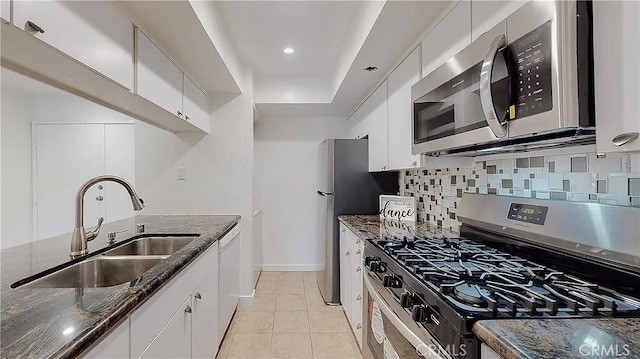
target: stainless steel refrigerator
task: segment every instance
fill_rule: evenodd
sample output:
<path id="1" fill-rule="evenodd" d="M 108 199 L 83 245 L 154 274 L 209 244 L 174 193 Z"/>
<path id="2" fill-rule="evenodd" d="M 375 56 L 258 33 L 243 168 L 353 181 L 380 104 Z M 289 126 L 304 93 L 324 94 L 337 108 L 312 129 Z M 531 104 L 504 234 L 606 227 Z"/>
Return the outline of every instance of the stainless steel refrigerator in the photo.
<path id="1" fill-rule="evenodd" d="M 320 217 L 318 230 L 325 242 L 325 264 L 323 270 L 318 273 L 318 285 L 324 300 L 327 304 L 340 304 L 339 282 L 340 274 L 339 245 L 340 241 L 338 216 L 354 214 L 378 214 L 379 194 L 396 194 L 398 190 L 398 174 L 394 172 L 378 173 L 368 173 L 368 139 L 327 139 L 319 145 L 319 158 L 321 166 L 319 183 L 320 187 L 317 192 Z"/>

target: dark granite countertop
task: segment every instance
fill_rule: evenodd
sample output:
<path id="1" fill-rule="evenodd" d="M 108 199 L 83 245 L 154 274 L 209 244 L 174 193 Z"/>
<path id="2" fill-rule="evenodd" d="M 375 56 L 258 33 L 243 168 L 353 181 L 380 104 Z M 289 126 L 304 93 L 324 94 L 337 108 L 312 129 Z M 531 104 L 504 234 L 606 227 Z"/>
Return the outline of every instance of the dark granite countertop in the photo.
<path id="1" fill-rule="evenodd" d="M 507 359 L 522 358 L 547 358 L 551 359 L 560 358 L 610 358 L 617 357 L 640 358 L 640 318 L 617 318 L 575 319 L 565 318 L 563 319 L 521 319 L 487 320 L 480 321 L 474 324 L 473 330 L 476 335 L 503 358 Z"/>
<path id="2" fill-rule="evenodd" d="M 393 220 L 380 220 L 379 215 L 345 215 L 338 217 L 340 221 L 363 240 L 384 236 L 396 236 L 411 235 L 443 237 L 459 237 L 459 233 L 455 232 L 423 222 L 404 222 Z"/>
<path id="3" fill-rule="evenodd" d="M 76 289 L 72 288 L 10 289 L 12 283 L 69 261 L 70 234 L 1 250 L 1 277 L 0 358 L 43 358 L 76 357 L 116 325 L 172 277 L 217 240 L 240 220 L 240 216 L 187 215 L 182 216 L 139 216 L 106 224 L 97 238 L 89 243 L 90 254 L 106 247 L 106 232 L 128 230 L 119 235 L 120 242 L 135 235 L 135 228 L 138 223 L 144 223 L 147 234 L 187 233 L 200 234 L 198 238 L 150 270 L 132 287 L 129 282 L 111 287 Z"/>

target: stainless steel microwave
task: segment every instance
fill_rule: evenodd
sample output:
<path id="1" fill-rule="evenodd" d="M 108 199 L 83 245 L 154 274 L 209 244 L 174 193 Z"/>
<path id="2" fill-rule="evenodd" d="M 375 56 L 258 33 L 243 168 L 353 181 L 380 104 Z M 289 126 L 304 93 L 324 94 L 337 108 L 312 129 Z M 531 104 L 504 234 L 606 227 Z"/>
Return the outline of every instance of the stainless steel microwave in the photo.
<path id="1" fill-rule="evenodd" d="M 499 24 L 479 37 L 463 50 L 412 86 L 412 114 L 413 154 L 474 154 L 531 149 L 571 144 L 595 142 L 595 129 L 593 89 L 593 65 L 592 14 L 591 1 L 557 1 L 531 0 Z"/>

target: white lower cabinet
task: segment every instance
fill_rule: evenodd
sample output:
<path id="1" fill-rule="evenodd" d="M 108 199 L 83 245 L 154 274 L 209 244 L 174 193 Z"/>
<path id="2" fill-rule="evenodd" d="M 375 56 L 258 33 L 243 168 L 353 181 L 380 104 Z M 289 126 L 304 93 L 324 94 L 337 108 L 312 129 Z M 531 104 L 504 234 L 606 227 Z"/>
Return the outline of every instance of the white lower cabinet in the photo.
<path id="1" fill-rule="evenodd" d="M 362 262 L 362 255 L 364 248 L 364 242 L 345 226 L 341 223 L 340 234 L 340 297 L 343 308 L 361 349 L 362 347 L 362 336 L 363 306 L 362 302 L 363 294 L 363 274 L 364 270 Z"/>
<path id="2" fill-rule="evenodd" d="M 218 264 L 214 269 L 210 271 L 193 293 L 192 307 L 193 311 L 191 339 L 191 358 L 210 358 L 217 352 L 219 339 L 218 326 Z"/>
<path id="3" fill-rule="evenodd" d="M 98 359 L 102 358 L 121 359 L 129 358 L 130 330 L 129 319 L 127 318 L 108 334 L 108 336 L 94 346 L 85 356 L 85 358 Z"/>
<path id="4" fill-rule="evenodd" d="M 219 338 L 227 328 L 219 326 L 219 295 L 224 294 L 219 286 L 219 272 L 218 251 L 220 243 L 231 243 L 238 242 L 239 224 L 217 242 L 211 246 L 132 313 L 115 329 L 88 351 L 84 353 L 84 358 L 215 358 L 219 345 Z"/>
<path id="5" fill-rule="evenodd" d="M 178 358 L 191 358 L 192 319 L 193 313 L 191 295 L 181 306 L 162 330 L 145 350 L 139 358 L 165 358 L 169 359 Z"/>

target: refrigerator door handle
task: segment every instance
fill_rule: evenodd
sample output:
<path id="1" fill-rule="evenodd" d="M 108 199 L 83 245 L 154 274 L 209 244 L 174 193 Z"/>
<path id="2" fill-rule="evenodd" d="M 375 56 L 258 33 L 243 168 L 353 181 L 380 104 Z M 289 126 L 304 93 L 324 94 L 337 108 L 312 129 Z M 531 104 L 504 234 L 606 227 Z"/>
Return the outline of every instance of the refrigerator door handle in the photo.
<path id="1" fill-rule="evenodd" d="M 333 196 L 335 194 L 332 192 L 326 192 L 318 190 L 317 193 L 321 196 L 325 196 L 329 195 Z"/>

